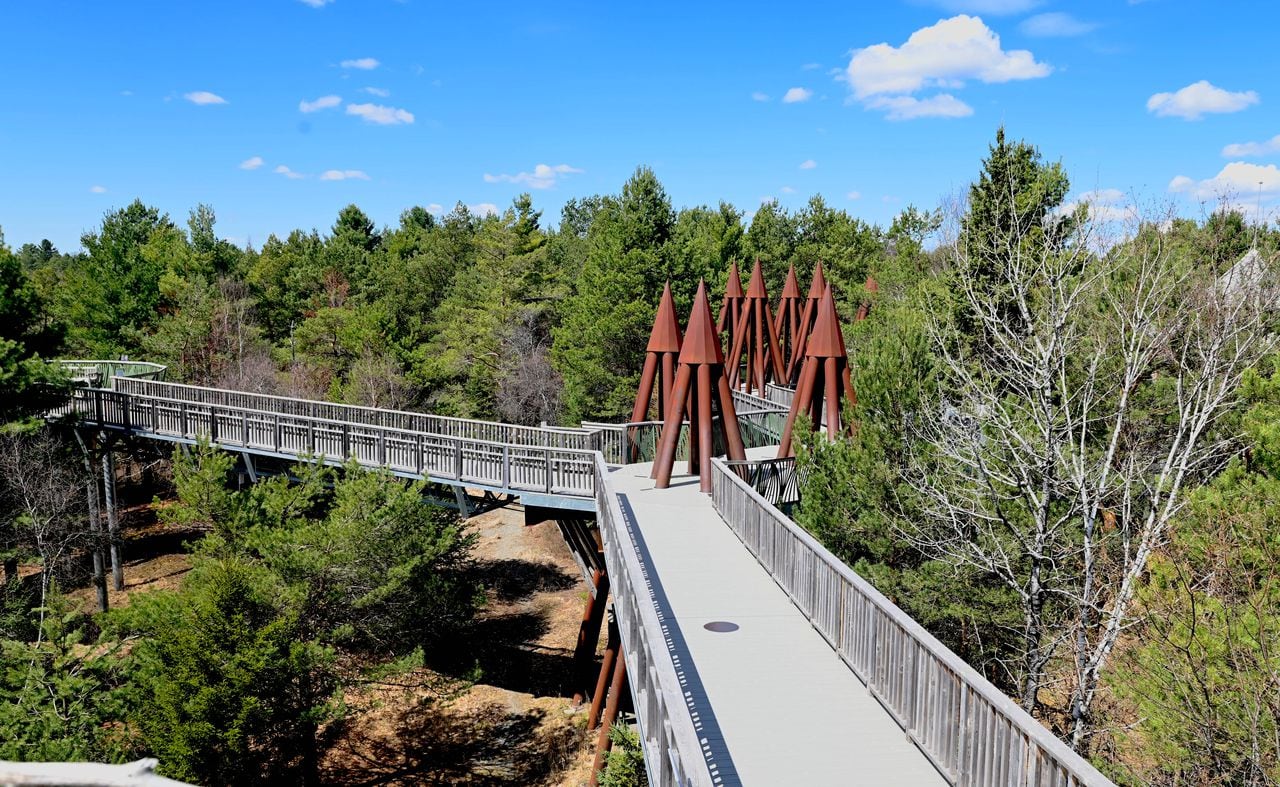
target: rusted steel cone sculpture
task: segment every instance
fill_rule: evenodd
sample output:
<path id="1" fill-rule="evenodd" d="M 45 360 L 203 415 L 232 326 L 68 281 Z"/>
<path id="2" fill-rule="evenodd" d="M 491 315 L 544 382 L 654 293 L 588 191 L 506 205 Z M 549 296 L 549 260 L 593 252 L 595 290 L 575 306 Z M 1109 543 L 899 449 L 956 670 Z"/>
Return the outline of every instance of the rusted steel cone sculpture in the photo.
<path id="1" fill-rule="evenodd" d="M 657 387 L 657 415 L 660 420 L 665 414 L 675 376 L 675 369 L 682 342 L 682 335 L 677 319 L 669 281 L 664 287 L 646 350 L 646 358 L 631 417 L 631 423 L 647 421 L 656 383 Z M 631 429 L 628 435 L 629 451 L 633 462 L 638 460 L 640 449 L 637 430 Z"/>
<path id="2" fill-rule="evenodd" d="M 784 369 L 779 341 L 769 306 L 768 296 L 760 264 L 757 259 L 752 272 L 743 309 L 734 329 L 731 350 L 727 358 L 727 367 L 730 388 L 739 388 L 741 381 L 741 360 L 744 354 L 747 373 L 746 388 L 763 396 L 767 381 L 783 379 Z"/>
<path id="3" fill-rule="evenodd" d="M 795 350 L 788 363 L 786 371 L 786 380 L 793 386 L 797 384 L 804 361 L 808 336 L 812 329 L 817 315 L 818 305 L 827 287 L 827 282 L 823 273 L 822 264 L 819 260 L 815 267 L 811 284 L 801 317 L 799 328 L 794 343 Z"/>
<path id="4" fill-rule="evenodd" d="M 745 452 L 725 370 L 723 352 L 712 318 L 704 281 L 700 282 L 681 349 L 677 374 L 668 403 L 653 471 L 656 488 L 667 488 L 670 483 L 683 422 L 687 411 L 690 426 L 689 441 L 689 474 L 700 474 L 701 492 L 712 492 L 711 458 L 713 451 L 713 430 L 717 428 L 715 414 L 720 414 L 718 429 L 722 431 L 729 459 L 745 459 Z"/>
<path id="5" fill-rule="evenodd" d="M 825 409 L 827 435 L 832 438 L 841 433 L 841 407 L 844 399 L 851 404 L 857 401 L 851 382 L 846 349 L 841 332 L 831 288 L 828 284 L 817 308 L 817 315 L 813 329 L 807 339 L 804 362 L 799 382 L 783 432 L 778 454 L 778 458 L 791 457 L 793 429 L 797 416 L 802 410 L 808 414 L 815 430 Z"/>
<path id="6" fill-rule="evenodd" d="M 716 325 L 717 332 L 722 333 L 733 330 L 740 315 L 745 298 L 736 261 L 732 263 L 725 290 L 724 297 Z"/>
<path id="7" fill-rule="evenodd" d="M 789 368 L 791 359 L 803 349 L 796 341 L 800 328 L 803 299 L 800 293 L 794 263 L 789 269 L 782 291 L 775 320 L 775 331 L 779 339 L 784 365 Z M 780 382 L 789 382 L 784 377 Z"/>
<path id="8" fill-rule="evenodd" d="M 872 304 L 871 303 L 876 293 L 878 293 L 878 284 L 872 276 L 868 275 L 864 287 L 867 296 L 859 307 L 855 317 L 855 322 L 861 321 L 867 318 Z"/>

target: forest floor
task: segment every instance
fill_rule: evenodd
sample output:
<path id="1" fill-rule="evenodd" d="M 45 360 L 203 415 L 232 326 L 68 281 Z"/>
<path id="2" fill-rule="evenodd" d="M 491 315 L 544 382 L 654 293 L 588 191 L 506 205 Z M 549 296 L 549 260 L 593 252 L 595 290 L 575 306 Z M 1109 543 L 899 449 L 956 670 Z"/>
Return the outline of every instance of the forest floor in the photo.
<path id="1" fill-rule="evenodd" d="M 586 707 L 572 703 L 571 658 L 588 589 L 554 521 L 525 527 L 521 509 L 513 506 L 481 513 L 469 520 L 478 537 L 475 553 L 478 578 L 486 589 L 487 603 L 461 650 L 474 655 L 474 663 L 435 671 L 424 668 L 349 690 L 344 697 L 346 713 L 323 732 L 327 747 L 321 766 L 325 783 L 351 785 L 437 784 L 582 786 L 588 781 L 595 737 L 584 734 Z M 198 532 L 180 532 L 157 522 L 151 503 L 121 509 L 121 527 L 125 542 L 125 590 L 108 592 L 112 607 L 127 605 L 135 593 L 177 588 L 192 565 L 185 544 L 200 537 Z M 87 613 L 93 610 L 95 596 L 91 585 L 70 592 Z"/>

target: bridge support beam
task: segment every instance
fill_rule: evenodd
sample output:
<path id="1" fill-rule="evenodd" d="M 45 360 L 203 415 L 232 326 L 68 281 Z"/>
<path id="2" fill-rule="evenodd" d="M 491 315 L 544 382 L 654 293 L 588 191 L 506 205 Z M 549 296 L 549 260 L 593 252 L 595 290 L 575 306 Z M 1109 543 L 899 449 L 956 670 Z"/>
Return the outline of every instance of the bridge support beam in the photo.
<path id="1" fill-rule="evenodd" d="M 591 696 L 592 700 L 588 715 L 587 726 L 588 731 L 595 729 L 600 719 L 601 712 L 606 696 L 606 692 L 620 648 L 620 636 L 617 628 L 616 621 L 610 620 L 608 627 L 608 638 L 594 692 Z"/>
<path id="2" fill-rule="evenodd" d="M 102 528 L 99 510 L 98 484 L 93 463 L 93 456 L 96 440 L 93 433 L 83 433 L 77 429 L 74 434 L 82 450 L 85 473 L 85 483 L 87 498 L 89 526 L 91 533 L 91 550 L 93 583 L 95 587 L 98 607 L 99 611 L 107 611 L 109 605 L 102 548 Z"/>
<path id="3" fill-rule="evenodd" d="M 576 705 L 585 699 L 585 688 L 590 682 L 590 666 L 598 643 L 609 590 L 609 580 L 607 575 L 602 569 L 594 569 L 592 578 L 593 588 L 585 606 L 573 660 L 572 674 L 575 685 L 573 698 Z"/>
<path id="4" fill-rule="evenodd" d="M 113 585 L 115 591 L 123 591 L 124 585 L 122 550 L 122 542 L 118 526 L 115 461 L 110 441 L 104 441 L 101 460 L 102 469 L 103 497 L 109 543 L 109 554 Z"/>
<path id="5" fill-rule="evenodd" d="M 619 650 L 611 682 L 607 703 L 597 738 L 596 751 L 589 784 L 595 787 L 598 783 L 598 775 L 604 765 L 604 759 L 611 748 L 610 731 L 617 718 L 623 693 L 627 691 L 627 680 L 625 658 L 620 648 Z"/>
<path id="6" fill-rule="evenodd" d="M 460 486 L 453 487 L 456 501 L 460 515 L 464 520 L 470 518 L 471 514 L 467 499 L 466 493 L 464 488 Z"/>

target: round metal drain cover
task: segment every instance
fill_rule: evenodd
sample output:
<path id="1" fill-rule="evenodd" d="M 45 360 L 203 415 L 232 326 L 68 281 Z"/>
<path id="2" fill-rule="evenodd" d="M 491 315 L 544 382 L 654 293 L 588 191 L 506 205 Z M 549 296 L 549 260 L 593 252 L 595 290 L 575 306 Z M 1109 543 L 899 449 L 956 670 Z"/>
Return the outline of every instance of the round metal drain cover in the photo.
<path id="1" fill-rule="evenodd" d="M 714 621 L 704 624 L 704 628 L 709 631 L 717 633 L 726 633 L 735 631 L 740 628 L 738 624 L 727 621 Z"/>

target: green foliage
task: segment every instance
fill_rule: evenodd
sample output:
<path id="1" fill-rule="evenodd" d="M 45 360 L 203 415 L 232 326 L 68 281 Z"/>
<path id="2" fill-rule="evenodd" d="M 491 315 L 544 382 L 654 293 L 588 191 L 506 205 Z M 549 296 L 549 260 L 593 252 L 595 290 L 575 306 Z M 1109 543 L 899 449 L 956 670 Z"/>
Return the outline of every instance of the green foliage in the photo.
<path id="1" fill-rule="evenodd" d="M 57 397 L 56 385 L 60 380 L 57 370 L 44 361 L 56 353 L 62 338 L 61 331 L 50 322 L 41 299 L 25 274 L 21 263 L 0 240 L 0 424 L 37 413 Z"/>
<path id="2" fill-rule="evenodd" d="M 604 766 L 598 777 L 598 784 L 602 787 L 645 787 L 649 784 L 639 733 L 629 726 L 620 723 L 615 725 L 608 731 L 612 747 L 606 758 Z"/>
<path id="3" fill-rule="evenodd" d="M 1193 495 L 1165 550 L 1153 558 L 1139 594 L 1146 611 L 1144 629 L 1120 655 L 1108 685 L 1122 699 L 1132 704 L 1144 723 L 1118 735 L 1119 758 L 1109 767 L 1125 778 L 1148 784 L 1267 784 L 1280 780 L 1280 621 L 1280 431 L 1280 363 L 1270 375 L 1248 374 L 1243 388 L 1255 403 L 1243 420 L 1251 448 L 1248 458 L 1236 459 L 1226 471 Z"/>
<path id="4" fill-rule="evenodd" d="M 122 762 L 130 755 L 130 740 L 119 720 L 124 717 L 127 705 L 121 685 L 124 677 L 115 648 L 89 642 L 85 624 L 67 599 L 51 592 L 44 607 L 32 611 L 33 622 L 40 634 L 34 641 L 0 640 L 0 760 L 37 761 L 71 761 L 86 760 Z"/>
<path id="5" fill-rule="evenodd" d="M 286 588 L 265 569 L 235 558 L 199 560 L 180 591 L 145 594 L 117 614 L 116 629 L 140 635 L 130 654 L 131 716 L 148 750 L 160 757 L 162 772 L 183 780 L 222 784 L 267 783 L 315 767 L 315 726 L 330 715 L 328 700 L 335 686 L 331 651 L 304 638 L 297 611 Z"/>

